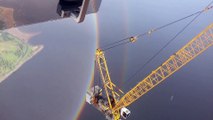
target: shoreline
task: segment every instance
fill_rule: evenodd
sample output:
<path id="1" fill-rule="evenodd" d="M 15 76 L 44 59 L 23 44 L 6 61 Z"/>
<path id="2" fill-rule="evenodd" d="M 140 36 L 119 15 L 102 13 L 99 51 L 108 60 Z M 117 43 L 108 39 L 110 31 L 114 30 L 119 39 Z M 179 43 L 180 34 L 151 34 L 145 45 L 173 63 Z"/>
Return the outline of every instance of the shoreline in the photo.
<path id="1" fill-rule="evenodd" d="M 21 40 L 25 42 L 27 42 L 32 38 L 35 36 L 39 35 L 40 33 L 39 32 L 35 33 L 27 33 L 23 31 L 22 31 L 18 28 L 11 28 L 9 29 L 3 31 L 5 31 L 16 37 Z"/>
<path id="2" fill-rule="evenodd" d="M 44 47 L 43 45 L 36 45 L 38 46 L 34 46 L 33 49 L 33 54 L 25 60 L 21 62 L 11 71 L 1 78 L 0 79 L 0 83 L 4 81 L 6 79 L 16 71 L 25 63 L 27 62 L 39 53 Z"/>

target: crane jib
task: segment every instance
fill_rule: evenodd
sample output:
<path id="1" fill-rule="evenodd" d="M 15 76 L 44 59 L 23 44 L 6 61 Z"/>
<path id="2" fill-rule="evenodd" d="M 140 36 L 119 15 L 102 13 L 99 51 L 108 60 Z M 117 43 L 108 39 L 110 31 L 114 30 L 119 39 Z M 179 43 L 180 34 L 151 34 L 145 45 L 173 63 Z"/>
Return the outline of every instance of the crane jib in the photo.
<path id="1" fill-rule="evenodd" d="M 166 61 L 160 66 L 149 74 L 147 77 L 140 82 L 133 88 L 123 96 L 113 108 L 113 111 L 117 111 L 121 109 L 123 107 L 125 107 L 129 105 L 135 101 L 146 93 L 152 89 L 167 78 L 177 71 L 182 67 L 195 58 L 210 47 L 211 46 L 213 45 L 213 24 L 212 24 L 209 26 L 203 31 L 199 34 L 183 47 L 178 51 L 174 54 Z"/>

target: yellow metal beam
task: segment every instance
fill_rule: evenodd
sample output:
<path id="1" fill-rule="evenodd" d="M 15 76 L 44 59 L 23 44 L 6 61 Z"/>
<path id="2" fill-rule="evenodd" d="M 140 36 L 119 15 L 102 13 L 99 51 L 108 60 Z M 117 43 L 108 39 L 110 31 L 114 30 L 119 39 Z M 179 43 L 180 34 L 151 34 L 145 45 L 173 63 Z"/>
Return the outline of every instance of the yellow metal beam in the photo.
<path id="1" fill-rule="evenodd" d="M 194 38 L 187 44 L 174 54 L 166 61 L 159 67 L 155 70 L 150 73 L 147 77 L 140 82 L 133 88 L 120 99 L 113 109 L 113 111 L 118 111 L 123 107 L 125 107 L 131 104 L 137 100 L 139 98 L 145 94 L 167 78 L 177 71 L 182 67 L 199 55 L 203 52 L 208 48 L 213 45 L 213 24 L 207 27 L 207 28 Z"/>
<path id="2" fill-rule="evenodd" d="M 109 72 L 106 59 L 105 60 L 104 52 L 102 50 L 98 49 L 97 48 L 96 55 L 96 62 L 98 63 L 99 69 L 101 76 L 102 80 L 106 95 L 109 105 L 110 106 L 108 106 L 111 111 L 114 106 L 112 105 L 114 104 L 112 104 L 110 99 L 113 98 L 115 103 L 114 103 L 115 105 L 118 101 L 118 97 L 120 97 L 120 94 L 118 92 L 122 93 L 122 92 L 119 88 L 117 93 L 116 90 L 113 88 L 116 88 L 116 85 L 113 83 L 112 83 Z"/>

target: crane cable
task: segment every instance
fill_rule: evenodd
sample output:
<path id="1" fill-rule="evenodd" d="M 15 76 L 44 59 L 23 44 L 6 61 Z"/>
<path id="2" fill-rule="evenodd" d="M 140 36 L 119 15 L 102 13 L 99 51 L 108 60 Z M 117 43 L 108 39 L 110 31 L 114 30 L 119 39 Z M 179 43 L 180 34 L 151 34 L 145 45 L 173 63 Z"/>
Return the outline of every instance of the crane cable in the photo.
<path id="1" fill-rule="evenodd" d="M 173 41 L 183 32 L 184 32 L 186 28 L 190 25 L 204 12 L 208 10 L 213 8 L 213 6 L 210 5 L 213 3 L 213 1 L 211 2 L 210 2 L 206 8 L 200 12 L 198 13 L 200 14 L 198 14 L 187 24 L 182 28 L 184 29 L 182 29 L 173 37 L 171 38 L 173 39 L 171 39 L 153 56 L 142 66 L 131 76 L 125 81 L 125 82 L 130 80 L 134 78 L 138 73 L 144 69 L 145 69 L 146 66 L 157 56 L 172 42 Z"/>
<path id="2" fill-rule="evenodd" d="M 130 43 L 134 42 L 139 38 L 147 35 L 151 35 L 152 33 L 160 30 L 167 27 L 179 22 L 191 17 L 196 15 L 198 16 L 202 13 L 207 11 L 213 8 L 213 6 L 211 6 L 212 2 L 204 9 L 199 11 L 184 17 L 169 23 L 162 26 L 158 27 L 154 29 L 152 29 L 148 31 L 141 34 L 140 34 L 130 37 L 125 38 L 112 43 L 106 45 L 102 47 L 102 50 L 105 51 L 109 50 L 116 47 Z"/>

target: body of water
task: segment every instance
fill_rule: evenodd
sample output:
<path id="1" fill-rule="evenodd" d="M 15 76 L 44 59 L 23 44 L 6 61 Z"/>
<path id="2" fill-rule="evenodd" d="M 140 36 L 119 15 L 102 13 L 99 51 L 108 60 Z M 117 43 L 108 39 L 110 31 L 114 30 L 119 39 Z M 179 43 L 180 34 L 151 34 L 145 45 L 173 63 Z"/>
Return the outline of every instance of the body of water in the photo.
<path id="1" fill-rule="evenodd" d="M 102 46 L 129 36 L 142 33 L 203 9 L 211 1 L 207 0 L 194 0 L 180 1 L 176 0 L 149 1 L 148 0 L 142 1 L 137 0 L 125 1 L 120 0 L 116 1 L 110 0 L 102 1 L 99 11 L 97 15 L 89 15 L 82 24 L 77 24 L 69 19 L 62 20 L 34 25 L 20 28 L 23 31 L 41 33 L 30 40 L 30 44 L 44 44 L 44 50 L 23 66 L 0 85 L 0 119 L 5 120 L 76 120 L 90 120 L 105 119 L 101 113 L 91 106 L 87 104 L 83 106 L 85 93 L 93 74 L 94 61 L 95 50 L 98 46 Z M 201 119 L 208 120 L 213 120 L 212 110 L 213 104 L 213 73 L 213 53 L 212 55 L 213 48 L 209 48 L 206 52 L 199 56 L 169 78 L 146 95 L 128 107 L 132 113 L 129 120 L 159 120 L 163 119 L 170 120 L 190 120 L 188 119 L 199 120 Z M 143 65 L 156 53 L 178 32 L 193 18 L 191 18 L 154 33 L 150 36 L 146 36 L 135 43 L 120 47 L 110 50 L 105 53 L 107 59 L 112 80 L 126 92 L 130 89 L 167 59 L 200 32 L 213 22 L 213 10 L 204 13 L 193 23 L 184 32 L 141 71 L 134 79 L 127 80 L 133 74 Z M 94 78 L 98 78 L 97 73 Z M 79 110 L 82 106 L 82 111 Z"/>

